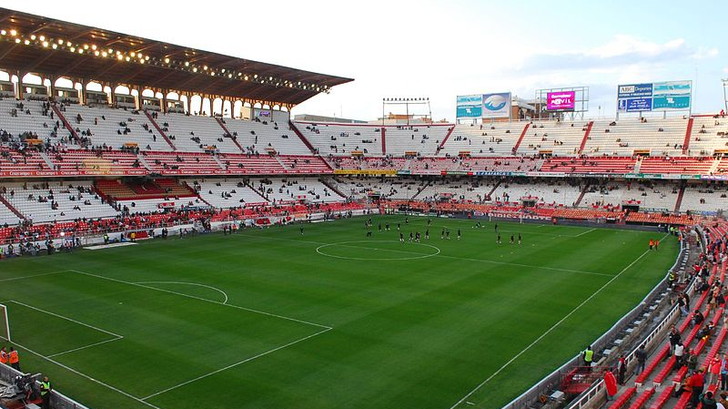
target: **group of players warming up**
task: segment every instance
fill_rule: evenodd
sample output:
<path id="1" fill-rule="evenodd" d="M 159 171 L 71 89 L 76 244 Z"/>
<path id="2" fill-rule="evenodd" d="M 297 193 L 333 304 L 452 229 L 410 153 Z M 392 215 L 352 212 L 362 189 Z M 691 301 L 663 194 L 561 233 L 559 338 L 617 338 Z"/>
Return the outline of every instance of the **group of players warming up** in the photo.
<path id="1" fill-rule="evenodd" d="M 409 217 L 405 217 L 404 223 L 398 222 L 393 224 L 398 232 L 400 243 L 414 242 L 418 244 L 422 240 L 430 240 L 430 230 L 432 226 L 432 218 L 427 218 L 424 234 L 416 229 L 412 229 L 414 223 L 410 225 Z M 366 237 L 373 237 L 374 231 L 374 223 L 372 218 L 368 218 L 364 224 L 365 233 Z M 389 221 L 384 223 L 378 222 L 377 227 L 377 233 L 388 232 L 393 228 Z M 521 245 L 523 241 L 522 233 L 510 234 L 510 244 L 516 244 Z M 441 227 L 440 240 L 451 240 L 451 230 L 447 227 Z M 498 223 L 493 223 L 496 244 L 502 244 L 503 242 Z M 476 221 L 472 228 L 477 229 L 486 228 L 486 224 L 480 221 Z M 457 228 L 455 236 L 457 241 L 462 239 L 462 228 Z"/>

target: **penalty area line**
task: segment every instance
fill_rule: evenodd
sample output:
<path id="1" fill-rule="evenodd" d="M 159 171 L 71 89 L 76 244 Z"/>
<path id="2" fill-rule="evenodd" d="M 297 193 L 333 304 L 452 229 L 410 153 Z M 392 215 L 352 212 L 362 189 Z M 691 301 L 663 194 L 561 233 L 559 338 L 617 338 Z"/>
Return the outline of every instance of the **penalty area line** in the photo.
<path id="1" fill-rule="evenodd" d="M 211 376 L 246 363 L 265 356 L 288 347 L 294 345 L 330 331 L 333 328 L 328 328 L 323 330 L 269 350 L 263 352 L 256 355 L 237 362 L 211 372 L 199 376 L 159 391 L 142 398 L 140 399 L 144 401 L 179 388 L 197 381 Z"/>
<path id="2" fill-rule="evenodd" d="M 454 409 L 463 403 L 494 378 L 509 366 L 516 360 L 544 338 L 580 309 L 617 279 L 646 255 L 651 251 L 646 249 L 645 251 L 606 283 L 578 305 L 570 312 L 553 325 L 527 346 L 504 364 L 497 370 L 457 402 L 449 408 Z M 667 234 L 659 240 L 663 241 Z"/>
<path id="3" fill-rule="evenodd" d="M 178 292 L 171 290 L 164 289 L 152 286 L 113 278 L 81 271 L 79 270 L 68 270 L 78 274 L 124 284 L 175 295 L 187 298 L 237 309 L 247 311 L 249 312 L 299 323 L 326 329 L 333 329 L 333 327 L 308 321 L 272 313 L 264 311 L 221 302 L 188 294 Z"/>
<path id="4" fill-rule="evenodd" d="M 59 362 L 50 357 L 46 356 L 20 344 L 14 341 L 13 344 L 32 354 L 37 356 L 62 368 L 77 375 L 109 389 L 142 404 L 155 409 L 161 409 L 161 408 L 143 400 L 127 392 L 92 377 L 86 374 Z"/>

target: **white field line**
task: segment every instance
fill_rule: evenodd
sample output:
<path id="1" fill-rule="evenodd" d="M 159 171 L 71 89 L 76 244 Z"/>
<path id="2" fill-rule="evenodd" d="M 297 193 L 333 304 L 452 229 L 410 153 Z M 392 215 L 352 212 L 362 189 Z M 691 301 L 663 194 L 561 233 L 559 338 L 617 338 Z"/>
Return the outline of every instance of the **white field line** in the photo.
<path id="1" fill-rule="evenodd" d="M 94 326 L 89 324 L 84 323 L 74 319 L 67 317 L 45 310 L 36 307 L 14 300 L 10 300 L 10 302 L 29 308 L 34 310 L 72 322 L 79 325 L 99 331 L 117 338 L 123 338 L 123 336 L 110 331 L 105 330 Z"/>
<path id="2" fill-rule="evenodd" d="M 42 273 L 33 275 L 18 277 L 2 279 L 0 279 L 0 282 L 4 282 L 11 281 L 27 279 L 44 276 L 53 275 L 63 273 L 68 271 L 66 270 L 62 270 L 64 271 L 59 271 L 46 273 Z"/>
<path id="3" fill-rule="evenodd" d="M 88 276 L 138 287 L 166 293 L 188 298 L 210 303 L 246 311 L 259 314 L 291 321 L 326 329 L 332 329 L 332 327 L 325 325 L 303 320 L 285 316 L 250 308 L 243 307 L 231 304 L 227 304 L 204 298 L 169 290 L 159 288 L 151 286 L 98 275 L 77 270 L 68 270 L 79 274 Z"/>
<path id="4" fill-rule="evenodd" d="M 573 237 L 579 237 L 583 235 L 587 234 L 596 230 L 596 228 L 593 228 L 591 229 L 578 234 L 575 236 Z"/>
<path id="5" fill-rule="evenodd" d="M 579 274 L 592 275 L 610 277 L 615 277 L 610 274 L 586 271 L 578 270 L 566 269 L 562 268 L 541 266 L 530 265 L 518 263 L 506 262 L 484 259 L 464 258 L 460 257 L 450 256 L 440 254 L 433 257 L 439 257 L 467 261 L 479 262 L 502 265 L 516 266 L 533 269 L 539 269 L 560 272 L 565 272 Z"/>
<path id="6" fill-rule="evenodd" d="M 438 252 L 437 254 L 425 255 L 427 257 L 436 257 L 447 258 L 457 260 L 480 262 L 493 264 L 517 266 L 526 268 L 539 269 L 561 272 L 566 272 L 580 274 L 595 275 L 599 276 L 614 277 L 610 274 L 560 268 L 552 267 L 530 265 L 518 263 L 506 262 L 484 259 L 467 258 L 444 255 Z M 424 255 L 421 253 L 404 250 L 392 249 L 384 249 L 373 247 L 332 243 L 331 245 L 350 248 L 354 248 L 366 250 L 380 250 L 398 253 Z"/>
<path id="7" fill-rule="evenodd" d="M 208 373 L 156 392 L 145 397 L 141 398 L 141 400 L 145 401 L 157 396 L 200 380 L 227 370 L 254 360 L 280 350 L 307 340 L 314 337 L 322 334 L 331 330 L 333 328 L 326 328 L 321 331 L 288 343 L 253 356 L 227 366 Z"/>
<path id="8" fill-rule="evenodd" d="M 170 281 L 145 281 L 141 282 L 134 282 L 134 284 L 173 284 L 186 285 L 197 286 L 213 290 L 218 292 L 224 296 L 224 300 L 221 304 L 226 304 L 229 299 L 228 294 L 224 291 L 218 288 L 211 286 L 199 283 L 190 282 Z"/>
<path id="9" fill-rule="evenodd" d="M 449 408 L 454 409 L 464 402 L 517 359 L 539 342 L 559 326 L 566 320 L 618 278 L 641 259 L 650 252 L 650 249 L 646 250 L 638 257 L 611 279 L 598 289 L 570 312 L 553 325 L 546 331 L 508 361 L 486 379 L 478 385 L 456 403 Z M 664 240 L 667 234 L 659 240 Z"/>
<path id="10" fill-rule="evenodd" d="M 120 389 L 110 385 L 102 381 L 96 379 L 77 370 L 67 366 L 49 357 L 39 353 L 16 342 L 13 342 L 13 344 L 29 352 L 58 366 L 75 374 L 127 397 L 154 409 L 162 409 L 157 406 L 151 404 Z"/>
<path id="11" fill-rule="evenodd" d="M 80 347 L 48 355 L 49 358 L 51 358 L 70 353 L 75 352 L 89 348 L 108 343 L 116 341 L 123 339 L 123 337 L 117 337 L 119 338 L 115 338 L 97 342 Z"/>

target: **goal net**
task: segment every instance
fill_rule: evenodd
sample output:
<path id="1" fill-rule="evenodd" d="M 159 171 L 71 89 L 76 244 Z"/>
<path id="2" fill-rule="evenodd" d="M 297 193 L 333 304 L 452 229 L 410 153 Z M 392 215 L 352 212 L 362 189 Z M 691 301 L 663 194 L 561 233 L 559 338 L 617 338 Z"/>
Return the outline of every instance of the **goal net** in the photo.
<path id="1" fill-rule="evenodd" d="M 8 315 L 8 309 L 6 305 L 0 303 L 0 339 L 3 339 L 7 341 L 11 341 L 10 330 Z"/>

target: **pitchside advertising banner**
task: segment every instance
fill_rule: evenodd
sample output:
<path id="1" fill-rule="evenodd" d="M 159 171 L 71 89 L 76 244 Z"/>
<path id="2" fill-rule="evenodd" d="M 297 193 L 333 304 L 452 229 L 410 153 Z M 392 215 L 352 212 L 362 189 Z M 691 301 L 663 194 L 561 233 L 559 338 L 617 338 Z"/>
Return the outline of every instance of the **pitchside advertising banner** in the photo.
<path id="1" fill-rule="evenodd" d="M 573 111 L 575 107 L 576 91 L 562 91 L 560 92 L 551 92 L 547 93 L 547 110 L 552 111 Z"/>
<path id="2" fill-rule="evenodd" d="M 620 85 L 618 87 L 618 101 L 617 99 L 618 112 L 638 112 L 653 111 L 676 110 L 685 110 L 690 109 L 691 103 L 692 81 L 678 81 Z"/>
<path id="3" fill-rule="evenodd" d="M 457 118 L 498 118 L 509 117 L 510 113 L 511 92 L 504 93 L 477 94 L 473 95 L 457 96 L 456 107 L 456 114 Z"/>

